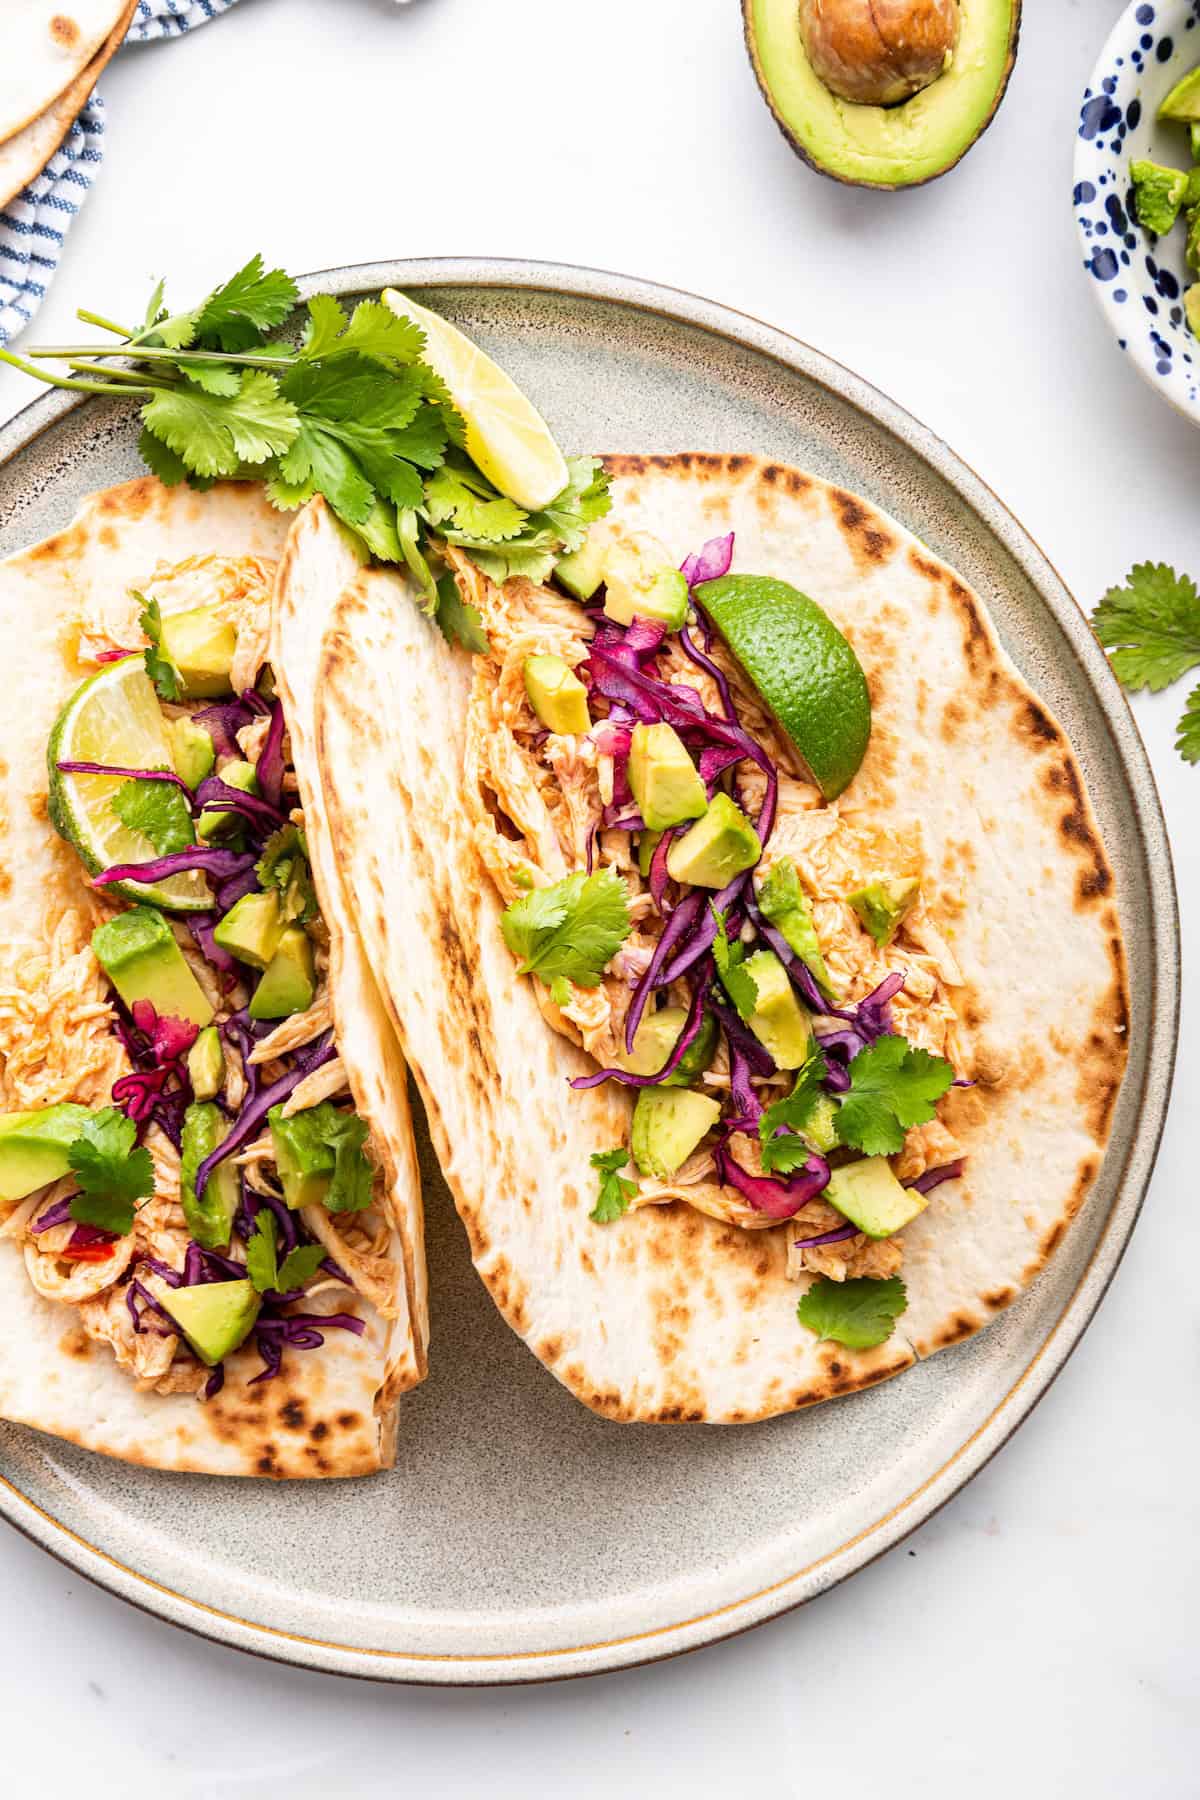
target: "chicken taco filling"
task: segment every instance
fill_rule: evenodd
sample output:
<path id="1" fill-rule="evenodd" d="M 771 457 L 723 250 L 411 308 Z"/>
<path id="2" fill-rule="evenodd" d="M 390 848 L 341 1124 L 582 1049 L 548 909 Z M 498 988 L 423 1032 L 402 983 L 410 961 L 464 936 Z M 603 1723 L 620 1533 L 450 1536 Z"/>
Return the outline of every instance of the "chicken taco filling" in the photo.
<path id="1" fill-rule="evenodd" d="M 903 1229 L 963 1167 L 960 1143 L 938 1114 L 943 1095 L 972 1076 L 971 1052 L 954 1003 L 963 981 L 951 944 L 959 894 L 925 859 L 920 815 L 882 830 L 837 758 L 855 728 L 843 718 L 824 746 L 806 725 L 806 756 L 780 721 L 789 706 L 784 652 L 770 669 L 773 706 L 747 672 L 756 647 L 735 642 L 734 624 L 758 613 L 770 636 L 772 608 L 820 610 L 786 584 L 728 575 L 734 537 L 714 539 L 676 571 L 654 540 L 595 525 L 583 552 L 559 561 L 554 588 L 515 578 L 500 588 L 458 550 L 447 548 L 461 602 L 479 615 L 467 733 L 466 788 L 475 845 L 504 902 L 503 934 L 549 1025 L 581 1047 L 598 1066 L 572 1085 L 622 1084 L 636 1093 L 628 1139 L 592 1156 L 600 1183 L 592 1220 L 608 1227 L 630 1210 L 680 1201 L 739 1229 L 787 1233 L 789 1276 L 889 1281 L 903 1266 Z M 866 682 L 847 642 L 824 615 L 813 626 L 848 680 L 834 686 L 839 705 L 862 718 L 856 768 L 870 729 Z"/>
<path id="2" fill-rule="evenodd" d="M 356 1115 L 335 1038 L 329 982 L 330 938 L 314 890 L 287 726 L 268 663 L 274 565 L 257 557 L 207 557 L 158 568 L 118 623 L 77 619 L 71 645 L 80 666 L 92 671 L 61 712 L 48 746 L 49 818 L 92 878 L 63 884 L 72 901 L 52 904 L 39 953 L 5 953 L 0 969 L 0 1232 L 18 1248 L 37 1293 L 71 1311 L 74 1329 L 108 1346 L 140 1389 L 211 1397 L 223 1384 L 225 1359 L 246 1342 L 262 1362 L 256 1382 L 279 1374 L 286 1351 L 319 1350 L 327 1332 L 364 1332 L 358 1301 L 395 1317 L 386 1205 L 366 1122 Z"/>

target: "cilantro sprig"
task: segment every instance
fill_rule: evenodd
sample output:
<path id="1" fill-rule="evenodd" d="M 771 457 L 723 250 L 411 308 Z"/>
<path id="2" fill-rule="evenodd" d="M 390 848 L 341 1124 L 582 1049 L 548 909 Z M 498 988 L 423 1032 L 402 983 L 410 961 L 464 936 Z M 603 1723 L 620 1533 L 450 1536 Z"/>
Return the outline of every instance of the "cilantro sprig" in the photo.
<path id="1" fill-rule="evenodd" d="M 111 811 L 130 830 L 139 833 L 149 840 L 158 856 L 168 855 L 189 846 L 195 841 L 191 812 L 181 790 L 172 783 L 147 779 L 131 779 L 121 783 L 110 800 Z"/>
<path id="2" fill-rule="evenodd" d="M 727 934 L 726 915 L 713 907 L 712 911 L 717 928 L 712 951 L 721 982 L 741 1019 L 747 1023 L 758 1009 L 758 989 L 754 978 L 744 966 L 747 947 L 739 940 L 730 941 Z"/>
<path id="3" fill-rule="evenodd" d="M 605 969 L 631 931 L 627 887 L 615 870 L 607 868 L 588 877 L 579 871 L 549 886 L 535 888 L 508 906 L 501 918 L 502 933 L 511 952 L 521 959 L 517 973 L 536 973 L 550 986 L 560 977 L 582 988 L 597 988 Z"/>
<path id="4" fill-rule="evenodd" d="M 826 1060 L 820 1049 L 815 1047 L 797 1073 L 793 1088 L 787 1096 L 765 1108 L 758 1124 L 762 1166 L 765 1173 L 793 1173 L 802 1168 L 812 1155 L 812 1146 L 800 1135 L 808 1124 L 823 1093 L 822 1085 L 826 1072 Z"/>
<path id="5" fill-rule="evenodd" d="M 1126 689 L 1160 692 L 1200 664 L 1200 596 L 1192 579 L 1167 565 L 1146 562 L 1132 566 L 1124 586 L 1110 588 L 1093 612 L 1092 624 L 1100 642 L 1109 652 L 1113 670 Z M 1200 762 L 1200 689 L 1198 685 L 1188 697 L 1177 730 L 1176 749 L 1187 763 Z"/>
<path id="6" fill-rule="evenodd" d="M 891 1336 L 896 1319 L 907 1309 L 906 1287 L 899 1276 L 886 1279 L 860 1277 L 838 1282 L 823 1277 L 815 1281 L 798 1303 L 797 1314 L 800 1323 L 815 1333 L 818 1338 L 839 1343 L 849 1348 L 872 1348 L 884 1342 Z"/>
<path id="7" fill-rule="evenodd" d="M 254 1230 L 246 1244 L 246 1272 L 259 1293 L 275 1292 L 284 1294 L 303 1289 L 313 1279 L 328 1254 L 321 1244 L 300 1245 L 289 1252 L 280 1266 L 278 1259 L 278 1228 L 274 1215 L 265 1207 L 257 1216 Z"/>
<path id="8" fill-rule="evenodd" d="M 0 359 L 53 386 L 138 400 L 142 408 L 141 454 L 148 467 L 167 486 L 185 481 L 202 488 L 221 478 L 260 479 L 273 506 L 290 512 L 320 493 L 370 556 L 409 568 L 428 611 L 442 610 L 428 554 L 438 538 L 462 546 L 497 581 L 518 574 L 543 582 L 559 555 L 579 548 L 589 525 L 610 507 L 601 464 L 586 457 L 568 462 L 568 485 L 540 512 L 528 513 L 498 491 L 466 455 L 466 426 L 440 377 L 424 359 L 423 331 L 376 299 L 361 301 L 349 313 L 332 295 L 313 296 L 299 317 L 299 290 L 290 276 L 255 256 L 196 306 L 172 313 L 160 282 L 137 330 L 84 310 L 79 318 L 110 333 L 114 341 L 32 349 L 25 358 L 0 349 Z M 146 663 L 163 699 L 174 699 L 172 665 L 157 653 L 158 635 L 142 620 L 153 646 Z M 441 624 L 471 648 L 469 608 L 445 609 Z M 70 372 L 50 372 L 45 363 L 58 359 Z"/>
<path id="9" fill-rule="evenodd" d="M 850 1085 L 835 1116 L 835 1129 L 840 1143 L 872 1155 L 892 1155 L 903 1149 L 907 1129 L 933 1120 L 936 1102 L 954 1082 L 954 1069 L 948 1061 L 911 1045 L 899 1035 L 885 1035 L 854 1057 L 849 1066 Z"/>
<path id="10" fill-rule="evenodd" d="M 629 1155 L 627 1150 L 617 1148 L 609 1151 L 591 1153 L 590 1165 L 600 1173 L 598 1199 L 589 1217 L 595 1223 L 611 1223 L 625 1214 L 630 1200 L 637 1191 L 637 1183 L 618 1172 L 628 1165 Z"/>
<path id="11" fill-rule="evenodd" d="M 123 1236 L 132 1229 L 137 1204 L 154 1193 L 154 1173 L 150 1154 L 144 1147 L 136 1148 L 137 1128 L 133 1121 L 117 1109 L 109 1106 L 84 1122 L 79 1135 L 68 1151 L 68 1163 L 78 1182 L 80 1191 L 71 1198 L 69 1209 L 72 1219 Z"/>

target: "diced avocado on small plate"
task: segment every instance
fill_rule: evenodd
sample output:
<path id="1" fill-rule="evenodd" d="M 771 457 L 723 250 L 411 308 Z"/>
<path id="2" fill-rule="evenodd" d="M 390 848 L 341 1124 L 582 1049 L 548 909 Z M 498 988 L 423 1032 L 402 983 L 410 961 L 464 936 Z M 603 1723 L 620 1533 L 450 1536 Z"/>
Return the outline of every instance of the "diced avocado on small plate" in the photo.
<path id="1" fill-rule="evenodd" d="M 268 1117 L 276 1163 L 287 1205 L 293 1210 L 324 1202 L 336 1164 L 333 1149 L 314 1129 L 309 1114 L 320 1109 L 307 1109 L 290 1116 L 284 1116 L 282 1104 L 271 1108 Z"/>
<path id="2" fill-rule="evenodd" d="M 718 1102 L 692 1090 L 681 1088 L 654 1088 L 640 1089 L 634 1112 L 630 1146 L 640 1173 L 661 1180 L 669 1180 L 694 1151 L 720 1118 L 721 1108 Z"/>
<path id="3" fill-rule="evenodd" d="M 229 1124 L 221 1110 L 209 1101 L 188 1105 L 184 1116 L 181 1151 L 181 1205 L 190 1231 L 196 1242 L 206 1249 L 222 1250 L 228 1246 L 239 1198 L 239 1174 L 232 1160 L 218 1163 L 209 1175 L 202 1195 L 197 1197 L 195 1180 L 198 1167 L 218 1146 L 228 1134 Z"/>
<path id="4" fill-rule="evenodd" d="M 673 841 L 667 853 L 667 870 L 672 879 L 693 886 L 722 889 L 737 875 L 756 864 L 761 854 L 761 844 L 754 826 L 733 800 L 720 790 L 714 797 L 703 817 Z"/>
<path id="5" fill-rule="evenodd" d="M 256 1020 L 276 1020 L 306 1011 L 314 997 L 316 985 L 312 944 L 301 926 L 291 924 L 283 931 L 274 955 L 262 975 L 249 1004 L 249 1016 Z"/>
<path id="6" fill-rule="evenodd" d="M 240 898 L 218 923 L 213 934 L 215 942 L 238 960 L 253 968 L 265 970 L 276 954 L 286 925 L 279 904 L 277 890 L 266 892 L 253 892 Z"/>
<path id="7" fill-rule="evenodd" d="M 895 29 L 885 39 L 864 0 L 743 0 L 745 38 L 760 89 L 791 147 L 815 169 L 842 182 L 891 190 L 929 181 L 951 170 L 987 127 L 1003 98 L 1016 56 L 1021 0 L 958 0 L 954 7 L 916 0 L 908 13 L 893 0 L 887 14 Z M 915 53 L 924 45 L 934 53 L 914 75 Z M 852 98 L 833 90 L 831 80 L 851 89 Z"/>
<path id="8" fill-rule="evenodd" d="M 159 1282 L 157 1299 L 176 1322 L 189 1345 L 202 1362 L 211 1367 L 224 1360 L 245 1340 L 257 1318 L 261 1300 L 249 1279 L 200 1284 L 172 1289 Z"/>
<path id="9" fill-rule="evenodd" d="M 781 1069 L 799 1069 L 807 1059 L 812 1047 L 812 1030 L 810 1017 L 798 998 L 783 964 L 773 951 L 762 949 L 746 959 L 741 966 L 754 982 L 757 992 L 757 1006 L 747 1022 L 751 1030 Z"/>
<path id="10" fill-rule="evenodd" d="M 1157 116 L 1161 121 L 1191 124 L 1195 122 L 1200 123 L 1200 65 L 1187 73 L 1173 86 L 1159 106 Z"/>
<path id="11" fill-rule="evenodd" d="M 591 724 L 586 689 L 569 664 L 562 657 L 547 654 L 527 657 L 523 665 L 524 685 L 530 704 L 541 723 L 551 732 L 577 734 L 587 732 Z"/>
<path id="12" fill-rule="evenodd" d="M 68 1153 L 92 1113 L 88 1108 L 67 1101 L 38 1110 L 0 1115 L 0 1203 L 15 1202 L 66 1176 L 70 1168 Z"/>
<path id="13" fill-rule="evenodd" d="M 226 697 L 232 692 L 231 670 L 238 643 L 236 627 L 221 617 L 219 608 L 208 606 L 163 616 L 161 623 L 161 650 L 177 669 L 181 685 L 181 697 L 190 699 Z"/>
<path id="14" fill-rule="evenodd" d="M 123 1002 L 131 1009 L 138 1001 L 150 1001 L 159 1016 L 187 1020 L 201 1027 L 210 1025 L 215 1011 L 189 966 L 163 914 L 154 907 L 138 906 L 98 926 L 92 937 L 92 949 Z"/>
<path id="15" fill-rule="evenodd" d="M 917 1189 L 903 1187 L 884 1157 L 876 1156 L 847 1164 L 832 1171 L 829 1184 L 821 1196 L 868 1236 L 875 1239 L 884 1239 L 899 1231 L 921 1212 L 929 1202 Z"/>
<path id="16" fill-rule="evenodd" d="M 634 1038 L 632 1053 L 620 1053 L 618 1060 L 621 1067 L 638 1076 L 654 1076 L 664 1067 L 686 1025 L 688 1012 L 683 1006 L 668 1006 L 658 1011 L 644 1014 Z M 663 1086 L 687 1086 L 709 1067 L 717 1047 L 718 1027 L 715 1015 L 706 1012 L 695 1039 L 683 1054 L 677 1067 L 664 1082 Z"/>
<path id="17" fill-rule="evenodd" d="M 1134 206 L 1139 222 L 1155 236 L 1164 236 L 1174 228 L 1184 201 L 1188 180 L 1185 172 L 1144 159 L 1135 159 L 1130 166 L 1130 174 L 1133 185 Z"/>
<path id="18" fill-rule="evenodd" d="M 660 722 L 652 724 L 639 723 L 633 728 L 628 763 L 629 785 L 646 826 L 651 830 L 660 831 L 702 816 L 707 811 L 708 801 L 705 785 L 685 745 L 670 724 Z"/>

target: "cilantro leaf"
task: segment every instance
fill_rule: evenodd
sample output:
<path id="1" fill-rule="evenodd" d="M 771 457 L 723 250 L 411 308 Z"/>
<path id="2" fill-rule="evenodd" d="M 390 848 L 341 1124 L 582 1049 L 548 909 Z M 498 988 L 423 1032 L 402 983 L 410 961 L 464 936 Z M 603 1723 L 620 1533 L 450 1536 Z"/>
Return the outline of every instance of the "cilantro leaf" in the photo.
<path id="1" fill-rule="evenodd" d="M 840 1142 L 871 1155 L 890 1155 L 902 1150 L 907 1128 L 931 1121 L 935 1115 L 935 1102 L 949 1089 L 955 1076 L 950 1062 L 909 1044 L 903 1037 L 887 1034 L 852 1059 L 849 1068 L 851 1086 L 836 1115 L 835 1127 Z"/>
<path id="2" fill-rule="evenodd" d="M 334 1150 L 334 1174 L 323 1203 L 328 1211 L 335 1212 L 362 1210 L 371 1204 L 374 1171 L 363 1150 L 368 1134 L 368 1127 L 357 1115 L 349 1112 L 336 1112 L 338 1124 L 327 1131 L 326 1140 Z"/>
<path id="3" fill-rule="evenodd" d="M 501 919 L 505 943 L 521 960 L 519 974 L 536 973 L 548 984 L 561 975 L 582 988 L 594 988 L 631 929 L 626 885 L 612 868 L 588 876 L 579 871 L 550 886 L 535 889 L 508 906 Z"/>
<path id="4" fill-rule="evenodd" d="M 494 547 L 490 550 L 471 547 L 473 562 L 498 585 L 510 579 L 520 577 L 539 585 L 548 580 L 553 571 L 558 556 L 554 544 L 528 544 L 517 541 Z"/>
<path id="5" fill-rule="evenodd" d="M 309 923 L 317 916 L 318 908 L 312 880 L 306 840 L 301 830 L 295 824 L 286 824 L 267 839 L 255 871 L 260 888 L 267 892 L 274 888 L 280 893 L 282 917 L 289 922 Z"/>
<path id="6" fill-rule="evenodd" d="M 195 337 L 215 339 L 219 348 L 230 352 L 247 349 L 262 334 L 283 323 L 298 302 L 299 292 L 291 278 L 283 269 L 265 270 L 261 255 L 255 254 L 243 268 L 209 295 L 195 314 Z"/>
<path id="7" fill-rule="evenodd" d="M 425 483 L 425 506 L 430 522 L 437 526 L 450 522 L 455 532 L 477 541 L 489 542 L 509 540 L 520 534 L 529 516 L 514 503 L 495 492 L 488 483 L 455 468 L 443 466 Z"/>
<path id="8" fill-rule="evenodd" d="M 598 1199 L 589 1217 L 595 1223 L 612 1223 L 626 1212 L 629 1201 L 637 1191 L 637 1182 L 618 1174 L 629 1162 L 628 1150 L 617 1148 L 610 1151 L 591 1153 L 590 1164 L 600 1175 Z"/>
<path id="9" fill-rule="evenodd" d="M 1200 762 L 1200 685 L 1189 695 L 1177 729 L 1176 748 L 1183 759 L 1190 763 Z"/>
<path id="10" fill-rule="evenodd" d="M 191 845 L 195 841 L 190 808 L 181 790 L 171 782 L 131 779 L 121 783 L 110 801 L 111 811 L 128 829 L 139 833 L 150 841 L 157 855 L 167 855 Z"/>
<path id="11" fill-rule="evenodd" d="M 163 485 L 170 487 L 178 485 L 188 478 L 188 468 L 184 460 L 144 426 L 139 435 L 138 449 L 142 460 Z M 205 485 L 199 478 L 195 478 L 197 485 Z"/>
<path id="12" fill-rule="evenodd" d="M 157 599 L 149 599 L 135 590 L 131 590 L 132 597 L 140 604 L 139 626 L 151 643 L 144 653 L 146 671 L 160 698 L 171 702 L 178 699 L 182 684 L 179 672 L 173 661 L 161 649 L 162 625 L 161 610 Z"/>
<path id="13" fill-rule="evenodd" d="M 570 1004 L 572 996 L 571 991 L 571 985 L 564 976 L 559 975 L 553 978 L 550 984 L 550 994 L 554 1004 L 561 1008 Z"/>
<path id="14" fill-rule="evenodd" d="M 300 353 L 302 360 L 314 360 L 330 354 L 347 322 L 347 316 L 339 301 L 334 296 L 319 294 L 306 301 L 309 319 Z"/>
<path id="15" fill-rule="evenodd" d="M 447 574 L 438 581 L 436 620 L 447 642 L 457 643 L 474 654 L 487 654 L 491 648 L 478 609 L 471 603 L 462 601 L 454 575 Z"/>
<path id="16" fill-rule="evenodd" d="M 106 1108 L 84 1122 L 79 1135 L 68 1151 L 68 1161 L 81 1189 L 70 1201 L 70 1217 L 122 1236 L 132 1229 L 136 1203 L 149 1197 L 154 1191 L 154 1172 L 149 1152 L 144 1147 L 136 1148 L 137 1128 L 133 1121 L 115 1107 Z"/>
<path id="17" fill-rule="evenodd" d="M 1140 563 L 1131 569 L 1123 588 L 1110 588 L 1093 613 L 1093 627 L 1102 645 L 1109 650 L 1114 671 L 1126 688 L 1160 691 L 1200 663 L 1200 597 L 1191 578 L 1164 564 Z"/>
<path id="18" fill-rule="evenodd" d="M 748 1021 L 758 1009 L 758 991 L 754 978 L 743 966 L 747 948 L 737 939 L 731 945 L 726 932 L 726 915 L 713 908 L 713 915 L 717 922 L 717 933 L 713 945 L 713 955 L 722 984 L 743 1021 Z"/>
<path id="19" fill-rule="evenodd" d="M 565 552 L 572 552 L 582 545 L 589 526 L 608 513 L 612 503 L 608 488 L 608 478 L 599 459 L 586 457 L 568 458 L 568 484 L 541 513 L 534 515 L 535 527 L 549 526 L 560 539 Z"/>
<path id="20" fill-rule="evenodd" d="M 814 1048 L 798 1072 L 790 1094 L 766 1108 L 759 1121 L 759 1134 L 763 1171 L 769 1173 L 791 1173 L 802 1167 L 812 1154 L 812 1147 L 798 1134 L 803 1132 L 822 1093 L 822 1082 L 826 1072 L 826 1060 L 819 1048 Z M 787 1135 L 776 1136 L 781 1131 Z"/>
<path id="21" fill-rule="evenodd" d="M 185 378 L 207 393 L 222 397 L 229 397 L 239 394 L 241 381 L 238 370 L 231 365 L 197 361 L 182 365 L 181 371 Z"/>
<path id="22" fill-rule="evenodd" d="M 299 1246 L 290 1252 L 279 1269 L 276 1285 L 278 1292 L 285 1293 L 306 1287 L 317 1273 L 328 1254 L 323 1245 L 318 1243 Z"/>
<path id="23" fill-rule="evenodd" d="M 277 1221 L 268 1206 L 263 1206 L 257 1215 L 254 1230 L 246 1244 L 246 1273 L 257 1291 L 261 1293 L 279 1289 L 279 1273 L 277 1255 Z"/>
<path id="24" fill-rule="evenodd" d="M 240 377 L 239 391 L 232 398 L 178 388 L 158 390 L 144 407 L 142 416 L 146 429 L 161 440 L 195 473 L 207 478 L 237 474 L 242 464 L 259 465 L 287 449 L 299 435 L 300 425 L 294 405 L 280 393 L 278 379 L 265 371 L 253 370 Z"/>
<path id="25" fill-rule="evenodd" d="M 896 1275 L 885 1280 L 862 1277 L 838 1282 L 823 1277 L 815 1281 L 798 1303 L 797 1318 L 820 1338 L 858 1349 L 872 1348 L 886 1341 L 891 1335 L 896 1318 L 907 1309 L 905 1283 Z"/>
<path id="26" fill-rule="evenodd" d="M 417 514 L 412 508 L 400 508 L 397 512 L 397 531 L 402 557 L 422 593 L 421 608 L 432 617 L 436 613 L 438 597 L 436 582 L 419 544 L 420 523 Z"/>

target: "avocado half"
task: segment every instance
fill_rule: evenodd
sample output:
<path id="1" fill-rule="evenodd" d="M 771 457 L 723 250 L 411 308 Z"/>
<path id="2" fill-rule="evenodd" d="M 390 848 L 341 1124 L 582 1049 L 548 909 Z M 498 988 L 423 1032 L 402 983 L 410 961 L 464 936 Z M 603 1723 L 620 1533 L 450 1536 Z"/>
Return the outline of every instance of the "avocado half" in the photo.
<path id="1" fill-rule="evenodd" d="M 889 107 L 855 105 L 834 95 L 816 75 L 807 57 L 801 33 L 799 0 L 743 0 L 746 43 L 760 88 L 783 133 L 797 153 L 816 170 L 844 183 L 887 190 L 923 184 L 951 170 L 986 128 L 1003 98 L 1016 56 L 1022 0 L 960 0 L 961 32 L 950 68 L 933 83 L 900 104 Z"/>

